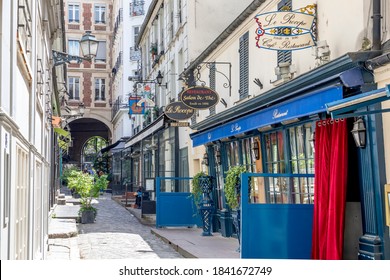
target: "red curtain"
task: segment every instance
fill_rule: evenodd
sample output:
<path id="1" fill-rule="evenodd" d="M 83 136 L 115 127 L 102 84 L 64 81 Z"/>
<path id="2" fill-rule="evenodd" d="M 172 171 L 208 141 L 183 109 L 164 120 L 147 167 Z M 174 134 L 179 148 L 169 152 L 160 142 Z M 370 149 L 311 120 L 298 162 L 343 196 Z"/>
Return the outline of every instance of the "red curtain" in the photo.
<path id="1" fill-rule="evenodd" d="M 343 251 L 344 225 L 344 221 L 346 194 L 348 150 L 348 140 L 347 121 L 343 119 L 335 120 L 328 119 L 316 122 L 315 139 L 315 189 L 314 212 L 312 243 L 312 259 L 335 260 L 342 259 Z"/>

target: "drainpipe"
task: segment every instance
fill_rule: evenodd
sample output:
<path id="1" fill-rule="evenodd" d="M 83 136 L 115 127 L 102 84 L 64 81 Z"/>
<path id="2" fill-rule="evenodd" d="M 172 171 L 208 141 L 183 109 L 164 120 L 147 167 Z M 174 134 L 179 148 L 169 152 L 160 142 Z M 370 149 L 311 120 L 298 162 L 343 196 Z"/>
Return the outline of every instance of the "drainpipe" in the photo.
<path id="1" fill-rule="evenodd" d="M 372 15 L 373 23 L 373 50 L 381 50 L 381 4 L 381 0 L 373 0 L 373 17 Z"/>

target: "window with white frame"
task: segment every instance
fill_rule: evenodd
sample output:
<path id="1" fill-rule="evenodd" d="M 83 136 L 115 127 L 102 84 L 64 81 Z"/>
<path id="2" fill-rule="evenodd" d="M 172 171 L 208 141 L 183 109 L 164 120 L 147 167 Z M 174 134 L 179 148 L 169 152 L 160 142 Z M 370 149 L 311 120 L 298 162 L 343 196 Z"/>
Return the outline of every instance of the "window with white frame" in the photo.
<path id="1" fill-rule="evenodd" d="M 106 14 L 106 6 L 101 4 L 95 4 L 94 9 L 94 15 L 95 23 L 104 23 L 107 21 L 105 20 Z"/>
<path id="2" fill-rule="evenodd" d="M 28 207 L 29 203 L 28 196 L 29 198 L 28 177 L 28 153 L 23 149 L 19 146 L 17 146 L 16 151 L 16 161 L 17 167 L 16 171 L 15 202 L 17 206 L 15 210 L 14 219 L 14 236 L 15 240 L 14 247 L 14 259 L 19 260 L 26 260 L 28 257 L 28 225 L 29 211 Z"/>
<path id="3" fill-rule="evenodd" d="M 39 254 L 41 249 L 42 243 L 41 245 L 42 227 L 42 173 L 42 165 L 40 162 L 36 162 L 36 169 L 34 173 L 35 175 L 34 199 L 34 253 Z"/>
<path id="4" fill-rule="evenodd" d="M 79 100 L 80 98 L 79 91 L 80 93 L 80 81 L 79 77 L 68 77 L 68 91 L 69 97 L 70 99 Z"/>
<path id="5" fill-rule="evenodd" d="M 106 41 L 100 41 L 98 42 L 98 46 L 97 53 L 95 58 L 95 62 L 101 62 L 105 63 L 106 61 Z"/>
<path id="6" fill-rule="evenodd" d="M 79 23 L 80 19 L 80 15 L 79 4 L 74 4 L 70 3 L 69 5 L 68 3 L 68 22 L 71 23 Z"/>
<path id="7" fill-rule="evenodd" d="M 101 78 L 95 78 L 95 101 L 104 101 L 105 99 L 105 79 Z"/>
<path id="8" fill-rule="evenodd" d="M 69 40 L 68 41 L 68 54 L 72 55 L 79 56 L 80 52 L 80 47 L 79 40 L 75 40 L 71 39 Z"/>
<path id="9" fill-rule="evenodd" d="M 136 43 L 137 42 L 140 30 L 140 27 L 138 26 L 134 26 L 133 28 L 134 44 L 135 48 L 137 48 Z"/>

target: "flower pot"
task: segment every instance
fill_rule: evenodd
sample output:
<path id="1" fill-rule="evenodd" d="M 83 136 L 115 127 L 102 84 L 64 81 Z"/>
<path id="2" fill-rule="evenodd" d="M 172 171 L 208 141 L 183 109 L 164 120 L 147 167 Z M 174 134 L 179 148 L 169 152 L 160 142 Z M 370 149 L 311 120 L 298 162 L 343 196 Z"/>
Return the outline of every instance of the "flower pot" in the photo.
<path id="1" fill-rule="evenodd" d="M 85 210 L 81 212 L 81 223 L 84 224 L 90 223 L 94 223 L 95 219 L 95 212 L 92 210 Z"/>

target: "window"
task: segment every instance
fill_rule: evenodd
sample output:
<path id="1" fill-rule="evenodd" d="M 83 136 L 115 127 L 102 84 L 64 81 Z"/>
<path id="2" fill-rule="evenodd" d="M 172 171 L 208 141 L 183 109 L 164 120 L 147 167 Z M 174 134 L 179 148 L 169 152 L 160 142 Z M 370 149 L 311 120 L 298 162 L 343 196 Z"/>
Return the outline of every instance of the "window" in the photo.
<path id="1" fill-rule="evenodd" d="M 68 40 L 68 54 L 72 55 L 79 56 L 80 52 L 80 48 L 79 41 L 77 40 Z"/>
<path id="2" fill-rule="evenodd" d="M 130 15 L 133 16 L 139 16 L 144 14 L 144 1 L 137 0 L 133 0 L 132 4 L 131 2 L 130 5 Z"/>
<path id="3" fill-rule="evenodd" d="M 97 53 L 95 58 L 95 62 L 101 62 L 105 63 L 106 61 L 106 41 L 100 41 L 98 42 L 98 46 Z"/>
<path id="4" fill-rule="evenodd" d="M 105 99 L 105 79 L 99 78 L 95 78 L 95 101 L 104 101 Z"/>
<path id="5" fill-rule="evenodd" d="M 140 27 L 138 26 L 136 26 L 134 27 L 133 28 L 134 44 L 135 47 L 137 47 L 136 43 L 137 43 L 138 38 L 140 30 Z"/>
<path id="6" fill-rule="evenodd" d="M 80 85 L 79 82 L 79 78 L 77 77 L 68 77 L 68 90 L 69 98 L 71 99 L 78 100 L 80 99 L 79 92 Z"/>
<path id="7" fill-rule="evenodd" d="M 186 147 L 179 150 L 179 163 L 180 161 L 179 168 L 179 177 L 189 177 L 189 172 L 188 153 L 188 147 Z M 179 191 L 182 192 L 189 192 L 189 187 L 188 182 L 187 182 L 184 180 L 179 180 Z"/>
<path id="8" fill-rule="evenodd" d="M 80 13 L 79 8 L 79 4 L 69 4 L 68 7 L 68 19 L 69 23 L 79 23 L 79 15 Z"/>
<path id="9" fill-rule="evenodd" d="M 294 126 L 287 129 L 280 130 L 267 133 L 263 136 L 265 146 L 264 165 L 267 173 L 280 174 L 288 174 L 288 176 L 263 177 L 260 185 L 264 187 L 264 191 L 259 191 L 265 199 L 260 199 L 265 203 L 313 204 L 314 200 L 314 177 L 311 177 L 314 172 L 314 153 L 310 141 L 312 133 L 312 123 L 307 123 L 300 125 Z M 311 174 L 308 176 L 302 176 L 302 175 Z M 300 174 L 295 177 L 294 174 Z"/>
<path id="10" fill-rule="evenodd" d="M 249 91 L 249 32 L 247 32 L 240 38 L 239 47 L 239 98 L 242 99 L 248 97 Z"/>
<path id="11" fill-rule="evenodd" d="M 96 4 L 94 9 L 94 13 L 95 23 L 105 23 L 105 19 L 106 7 L 105 5 L 97 4 Z"/>

